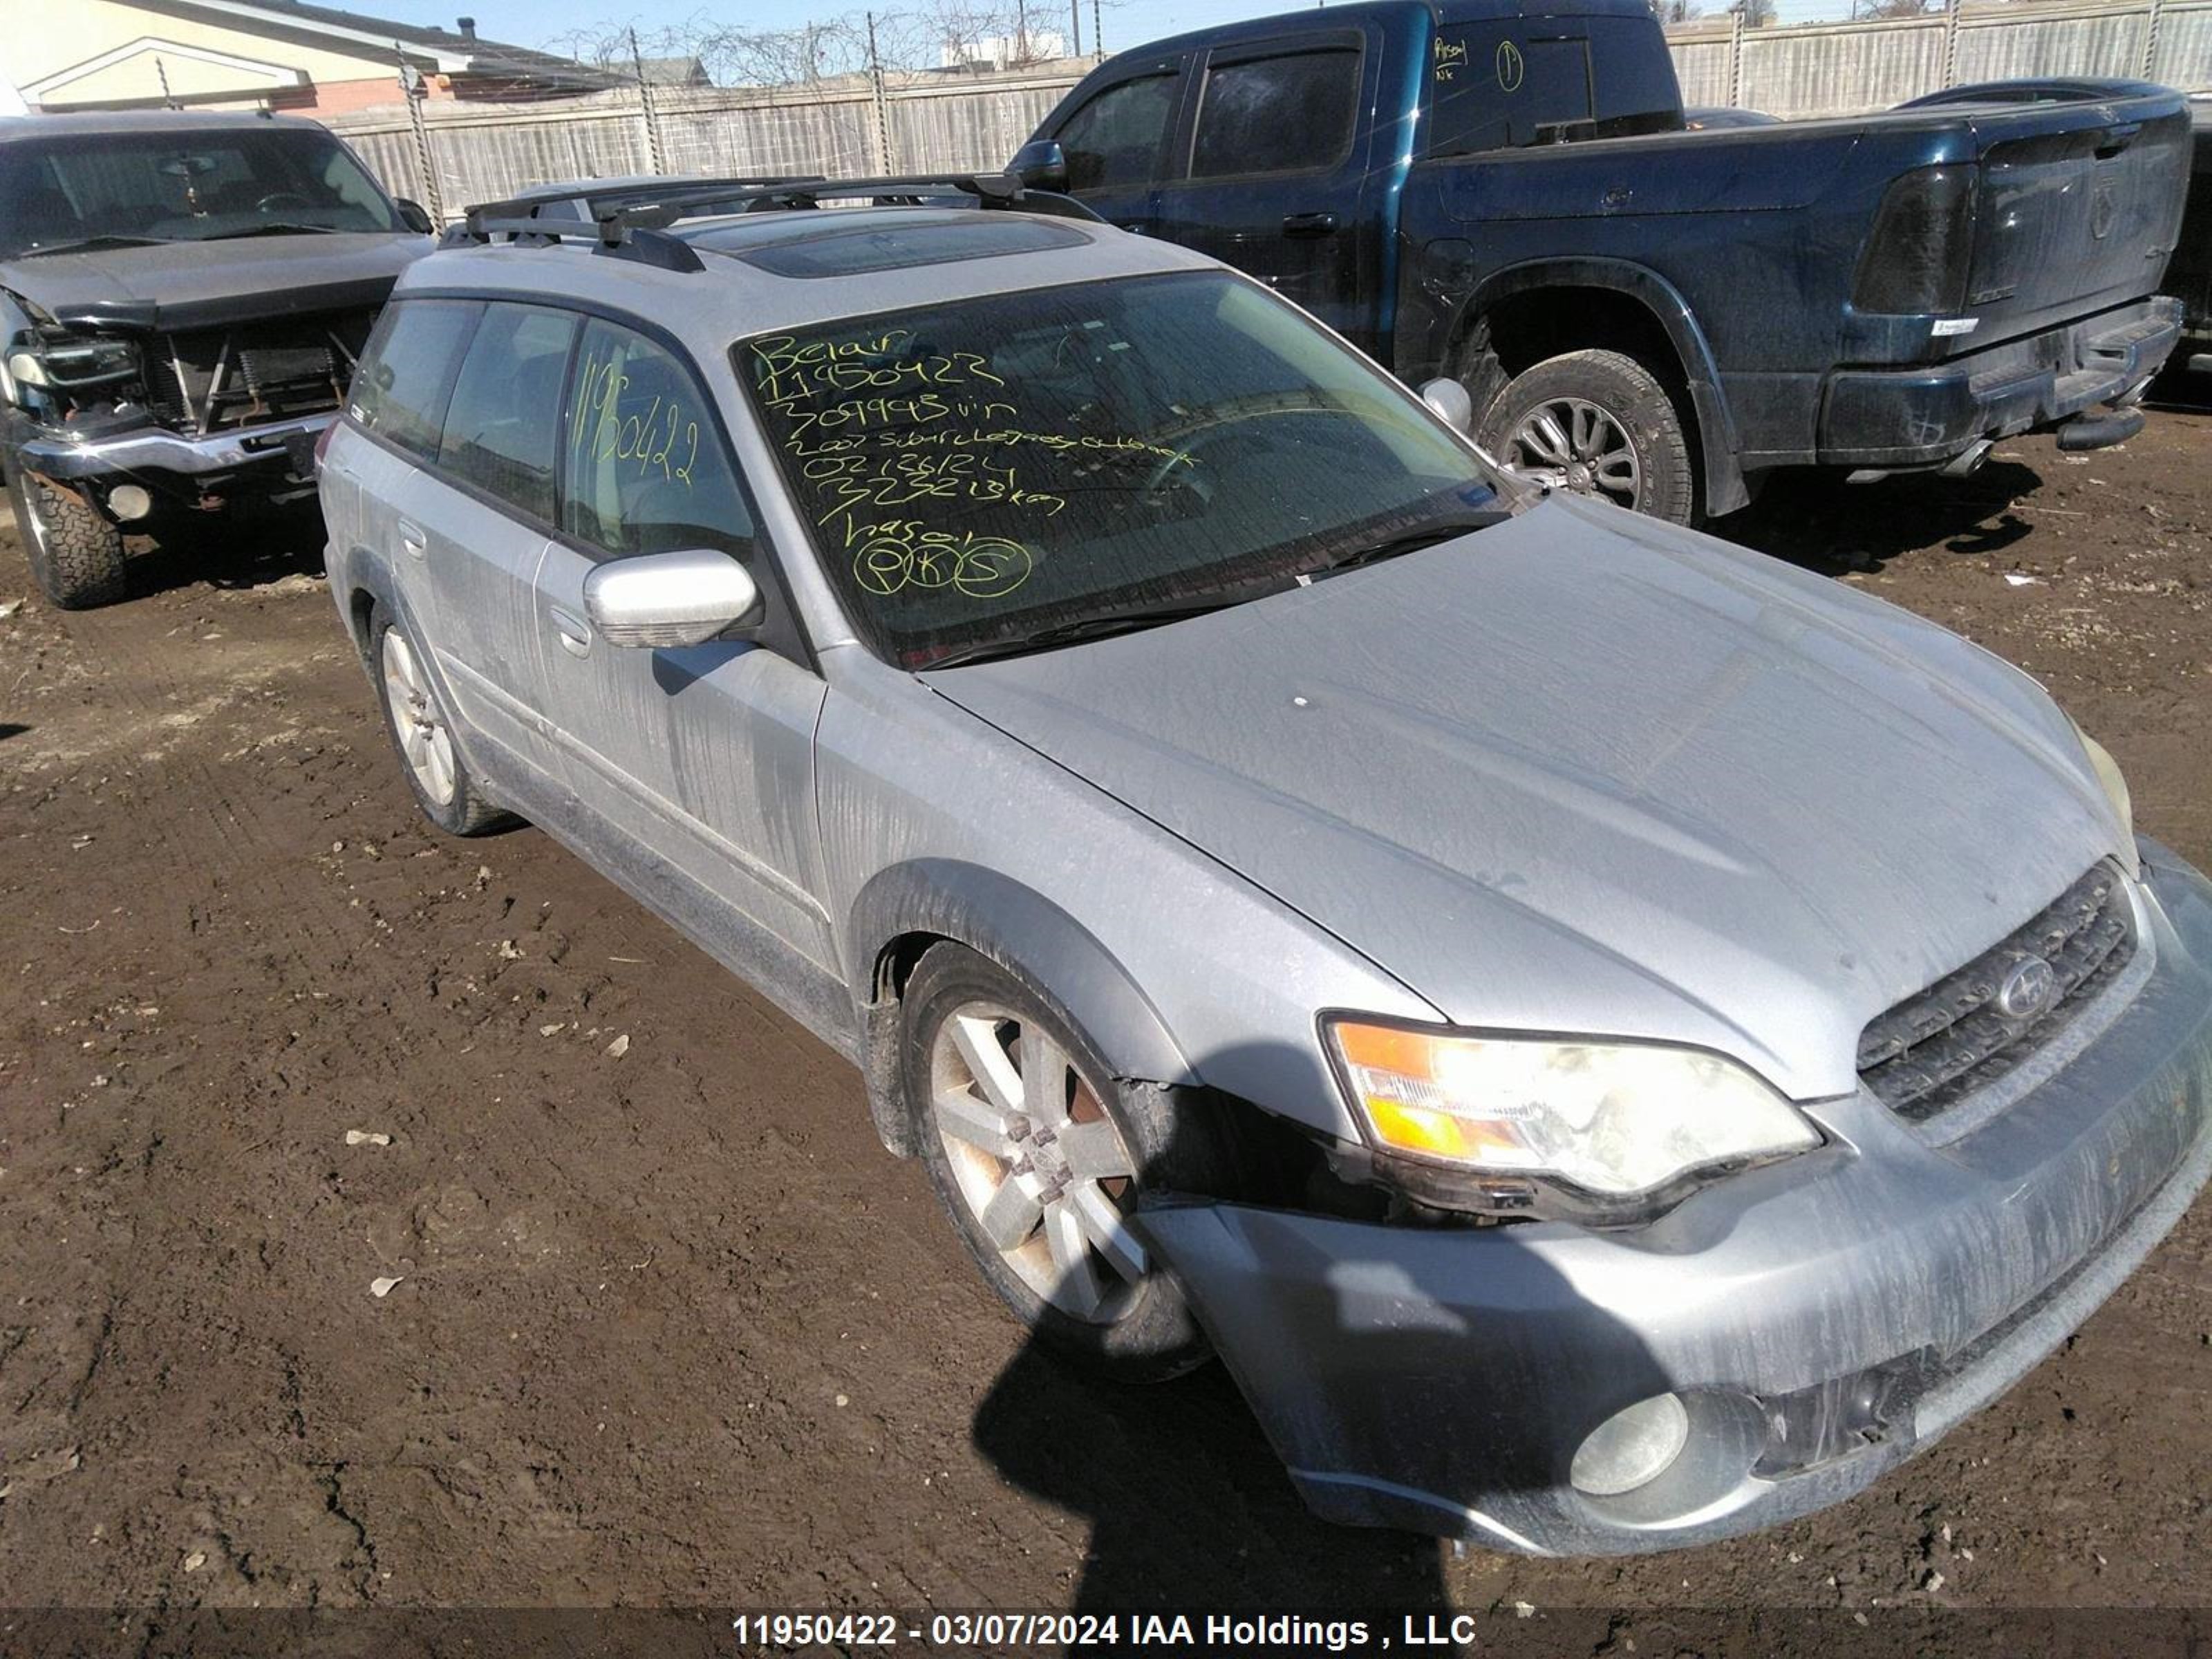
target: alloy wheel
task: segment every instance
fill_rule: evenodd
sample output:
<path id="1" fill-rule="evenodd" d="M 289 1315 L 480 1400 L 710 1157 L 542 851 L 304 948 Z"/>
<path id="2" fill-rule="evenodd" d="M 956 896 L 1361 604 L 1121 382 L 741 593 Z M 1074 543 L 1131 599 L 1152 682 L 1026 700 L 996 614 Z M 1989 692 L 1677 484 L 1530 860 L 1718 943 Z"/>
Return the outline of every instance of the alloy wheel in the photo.
<path id="1" fill-rule="evenodd" d="M 424 673 L 409 642 L 396 627 L 383 633 L 381 659 L 383 689 L 404 760 L 418 785 L 433 802 L 443 806 L 453 799 L 458 776 L 452 733 L 439 710 Z"/>
<path id="2" fill-rule="evenodd" d="M 1095 1324 L 1113 1324 L 1131 1309 L 1150 1269 L 1146 1254 L 1125 1219 L 1136 1192 L 1136 1164 L 1123 1136 L 1064 1046 L 1040 1025 L 993 1004 L 979 1001 L 960 1005 L 939 1027 L 931 1050 L 931 1115 L 962 1200 L 986 1239 L 1030 1289 L 1068 1316 Z"/>
<path id="3" fill-rule="evenodd" d="M 1509 438 L 1502 465 L 1514 476 L 1552 489 L 1602 498 L 1634 511 L 1640 504 L 1643 477 L 1634 446 L 1621 420 L 1603 406 L 1577 397 L 1555 397 L 1539 404 L 1524 416 Z"/>

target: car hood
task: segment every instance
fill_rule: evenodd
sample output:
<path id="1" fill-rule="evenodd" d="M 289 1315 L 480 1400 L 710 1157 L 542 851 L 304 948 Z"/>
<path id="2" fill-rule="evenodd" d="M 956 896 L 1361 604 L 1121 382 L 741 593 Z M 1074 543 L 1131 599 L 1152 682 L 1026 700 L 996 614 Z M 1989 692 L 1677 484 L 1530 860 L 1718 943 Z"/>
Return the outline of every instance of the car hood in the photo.
<path id="1" fill-rule="evenodd" d="M 10 260 L 0 265 L 0 286 L 63 321 L 129 329 L 173 329 L 380 304 L 405 266 L 430 250 L 429 239 L 410 234 L 307 234 L 90 251 Z"/>
<path id="2" fill-rule="evenodd" d="M 1939 627 L 1832 582 L 1654 520 L 1558 497 L 1491 530 L 1188 623 L 1057 651 L 925 674 L 934 690 L 1192 843 L 1367 957 L 1461 1025 L 1674 1039 L 1729 1052 L 1801 1100 L 1850 1091 L 1858 1031 L 1871 1017 L 1990 947 L 2127 840 L 2065 718 L 2027 677 Z"/>

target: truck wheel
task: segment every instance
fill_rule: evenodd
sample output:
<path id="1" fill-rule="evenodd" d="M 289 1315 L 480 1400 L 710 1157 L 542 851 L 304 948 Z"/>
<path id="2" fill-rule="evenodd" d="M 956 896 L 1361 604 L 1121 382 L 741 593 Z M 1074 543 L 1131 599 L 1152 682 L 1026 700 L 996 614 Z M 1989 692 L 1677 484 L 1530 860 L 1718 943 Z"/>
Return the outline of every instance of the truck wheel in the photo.
<path id="1" fill-rule="evenodd" d="M 1217 1133 L 1157 1086 L 1120 1084 L 1091 1042 L 1057 1016 L 1024 981 L 966 948 L 946 943 L 933 947 L 916 965 L 902 999 L 901 1080 L 916 1146 L 943 1202 L 993 1290 L 1038 1339 L 1093 1369 L 1127 1382 L 1161 1381 L 1202 1364 L 1212 1353 L 1176 1285 L 1126 1223 L 1142 1188 L 1208 1191 L 1226 1153 Z"/>
<path id="2" fill-rule="evenodd" d="M 82 610 L 115 602 L 126 595 L 125 560 L 121 531 L 73 493 L 25 471 L 19 464 L 9 470 L 9 493 L 32 573 L 46 598 L 60 610 Z"/>
<path id="3" fill-rule="evenodd" d="M 1478 443 L 1510 472 L 1521 478 L 1602 500 L 1681 525 L 1694 521 L 1695 494 L 1688 436 L 1680 410 L 1666 388 L 1638 361 L 1616 351 L 1588 349 L 1540 362 L 1509 382 L 1478 422 Z"/>
<path id="4" fill-rule="evenodd" d="M 436 827 L 458 836 L 480 836 L 507 826 L 513 817 L 484 796 L 453 738 L 452 723 L 423 665 L 422 653 L 407 632 L 380 607 L 370 617 L 371 666 L 380 690 L 388 733 L 401 762 L 403 772 L 423 813 Z"/>

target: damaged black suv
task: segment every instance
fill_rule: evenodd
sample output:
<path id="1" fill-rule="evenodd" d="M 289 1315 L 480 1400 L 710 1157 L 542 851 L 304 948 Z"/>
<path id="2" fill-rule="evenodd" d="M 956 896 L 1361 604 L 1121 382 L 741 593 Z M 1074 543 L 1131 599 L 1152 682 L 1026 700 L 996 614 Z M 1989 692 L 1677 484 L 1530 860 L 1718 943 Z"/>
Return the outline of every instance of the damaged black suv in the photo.
<path id="1" fill-rule="evenodd" d="M 398 272 L 428 248 L 429 220 L 418 206 L 389 198 L 345 146 L 315 123 L 266 115 L 155 112 L 0 118 L 0 459 L 35 579 L 56 605 L 76 609 L 112 601 L 125 592 L 125 529 L 158 531 L 162 515 L 312 493 L 312 447 L 338 407 L 357 356 Z"/>

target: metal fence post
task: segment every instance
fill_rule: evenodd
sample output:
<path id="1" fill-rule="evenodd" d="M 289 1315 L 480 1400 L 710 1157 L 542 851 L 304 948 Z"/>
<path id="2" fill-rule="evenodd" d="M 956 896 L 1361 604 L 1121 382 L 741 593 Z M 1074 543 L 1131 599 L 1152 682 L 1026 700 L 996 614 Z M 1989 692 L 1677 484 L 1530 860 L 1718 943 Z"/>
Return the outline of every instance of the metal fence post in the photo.
<path id="1" fill-rule="evenodd" d="M 878 50 L 874 15 L 872 10 L 866 14 L 869 75 L 878 170 L 881 175 L 891 175 L 896 170 L 888 116 L 887 94 Z"/>
<path id="2" fill-rule="evenodd" d="M 1962 0 L 1948 0 L 1946 10 L 1944 50 L 1943 85 L 1947 88 L 1958 85 L 1957 56 L 1960 26 Z"/>
<path id="3" fill-rule="evenodd" d="M 1727 105 L 1731 107 L 1741 107 L 1744 27 L 1744 9 L 1740 5 L 1732 11 Z"/>
<path id="4" fill-rule="evenodd" d="M 401 44 L 394 42 L 393 49 L 398 67 L 398 80 L 409 112 L 424 206 L 434 222 L 443 222 L 441 194 L 434 165 L 427 124 L 422 107 L 428 90 L 419 71 L 408 64 Z"/>
<path id="5" fill-rule="evenodd" d="M 634 27 L 628 33 L 636 77 L 647 146 L 648 172 L 658 174 L 667 172 L 665 158 L 656 105 L 650 82 L 646 71 Z"/>
<path id="6" fill-rule="evenodd" d="M 2159 39 L 2166 0 L 2150 0 L 2141 74 L 2145 80 L 2154 80 Z"/>

